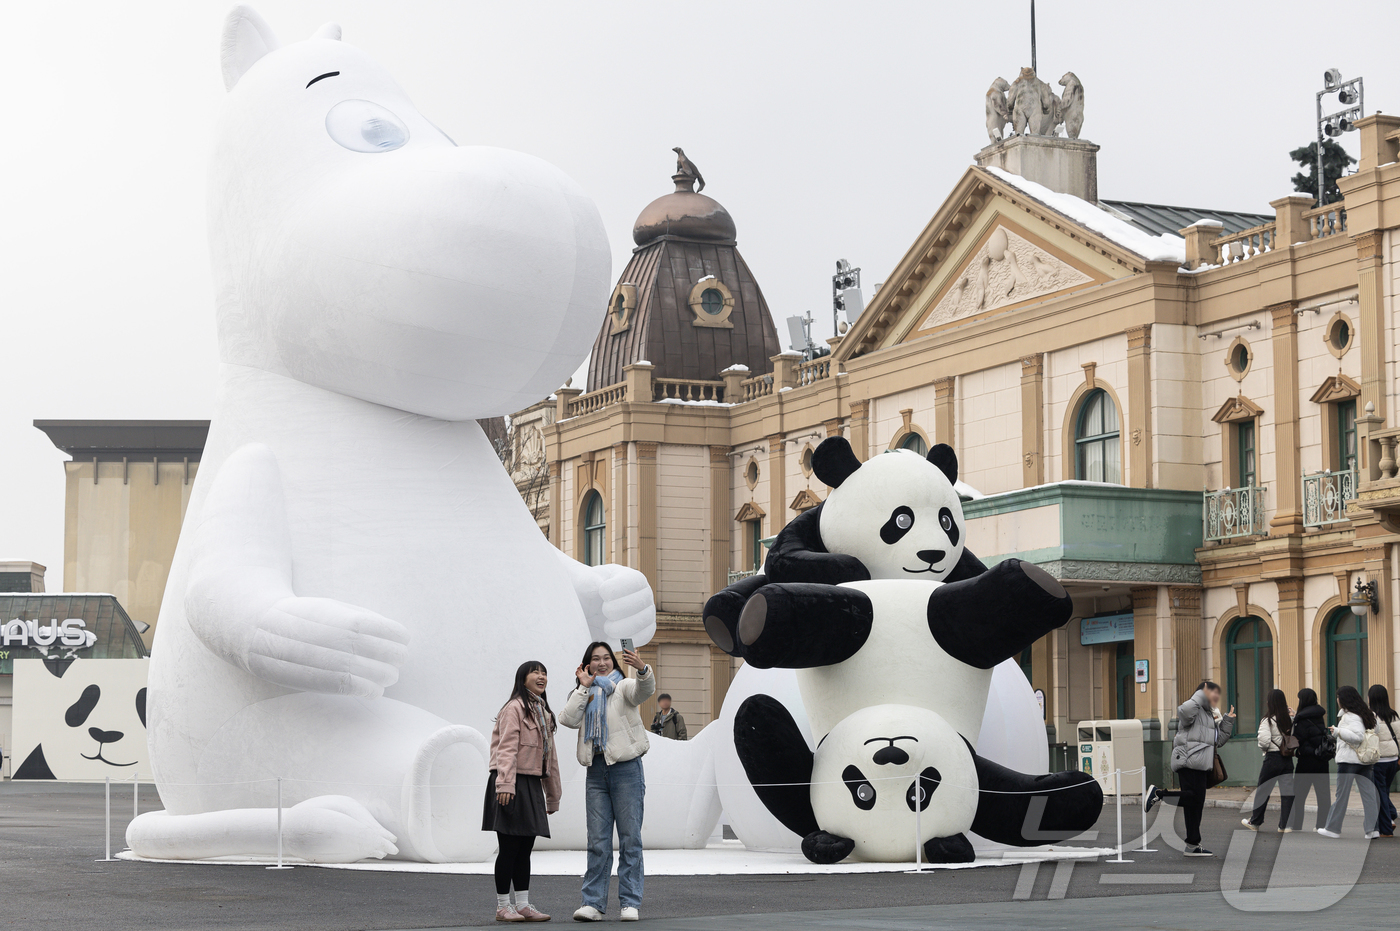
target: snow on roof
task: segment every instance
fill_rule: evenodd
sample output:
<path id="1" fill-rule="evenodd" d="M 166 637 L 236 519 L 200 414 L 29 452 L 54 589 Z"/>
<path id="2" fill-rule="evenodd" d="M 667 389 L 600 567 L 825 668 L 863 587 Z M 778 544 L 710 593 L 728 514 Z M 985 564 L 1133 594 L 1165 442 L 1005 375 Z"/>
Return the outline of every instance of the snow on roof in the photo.
<path id="1" fill-rule="evenodd" d="M 1000 179 L 1058 212 L 1150 261 L 1164 261 L 1185 262 L 1185 240 L 1175 235 L 1150 235 L 1093 204 L 1073 195 L 1055 192 L 1044 186 L 1002 169 L 990 166 L 985 169 Z"/>
<path id="2" fill-rule="evenodd" d="M 722 370 L 721 374 L 729 372 L 746 372 L 751 371 L 747 365 L 740 363 L 736 363 Z"/>

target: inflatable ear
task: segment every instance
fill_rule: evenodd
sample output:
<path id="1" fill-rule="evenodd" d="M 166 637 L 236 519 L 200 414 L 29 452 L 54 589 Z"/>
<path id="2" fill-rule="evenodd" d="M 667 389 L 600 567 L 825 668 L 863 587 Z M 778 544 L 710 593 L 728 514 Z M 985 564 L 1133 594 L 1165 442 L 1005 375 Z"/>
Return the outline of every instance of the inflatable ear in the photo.
<path id="1" fill-rule="evenodd" d="M 231 91 L 246 72 L 263 56 L 279 48 L 280 44 L 271 29 L 256 11 L 245 5 L 238 5 L 226 17 L 221 42 L 220 57 L 226 91 Z"/>
<path id="2" fill-rule="evenodd" d="M 950 483 L 956 483 L 958 472 L 958 464 L 956 455 L 953 449 L 948 444 L 937 444 L 930 449 L 927 455 L 927 459 L 941 470 L 947 477 Z"/>
<path id="3" fill-rule="evenodd" d="M 314 39 L 328 39 L 336 41 L 340 41 L 342 37 L 341 25 L 333 22 L 329 22 L 320 27 L 311 37 Z"/>
<path id="4" fill-rule="evenodd" d="M 854 453 L 848 441 L 844 437 L 834 436 L 826 439 L 814 451 L 812 457 L 812 469 L 821 481 L 833 488 L 840 486 L 844 480 L 860 468 L 861 463 Z"/>

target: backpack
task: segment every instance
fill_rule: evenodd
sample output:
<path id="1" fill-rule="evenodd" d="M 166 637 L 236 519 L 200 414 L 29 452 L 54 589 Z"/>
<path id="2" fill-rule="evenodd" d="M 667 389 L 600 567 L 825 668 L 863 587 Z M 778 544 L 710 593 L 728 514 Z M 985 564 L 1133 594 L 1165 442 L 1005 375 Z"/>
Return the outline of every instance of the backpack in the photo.
<path id="1" fill-rule="evenodd" d="M 1366 729 L 1361 743 L 1356 747 L 1355 752 L 1361 765 L 1369 765 L 1378 762 L 1380 758 L 1380 751 L 1379 738 L 1374 728 Z"/>

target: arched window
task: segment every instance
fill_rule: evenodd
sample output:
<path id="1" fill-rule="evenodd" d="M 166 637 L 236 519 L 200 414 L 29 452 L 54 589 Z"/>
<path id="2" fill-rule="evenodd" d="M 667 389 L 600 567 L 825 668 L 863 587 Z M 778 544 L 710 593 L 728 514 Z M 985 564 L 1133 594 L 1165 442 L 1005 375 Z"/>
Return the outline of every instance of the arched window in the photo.
<path id="1" fill-rule="evenodd" d="M 1342 685 L 1353 685 L 1364 697 L 1369 686 L 1367 672 L 1367 634 L 1366 619 L 1357 616 L 1347 607 L 1342 607 L 1333 613 L 1326 626 L 1327 686 L 1327 701 L 1330 712 L 1334 720 L 1337 713 L 1336 692 Z"/>
<path id="2" fill-rule="evenodd" d="M 606 522 L 602 497 L 597 491 L 590 491 L 585 499 L 583 529 L 584 557 L 583 562 L 590 566 L 600 565 L 604 562 Z"/>
<path id="3" fill-rule="evenodd" d="M 1263 619 L 1251 616 L 1236 620 L 1231 628 L 1226 642 L 1227 660 L 1226 700 L 1223 710 L 1227 711 L 1230 705 L 1236 706 L 1237 716 L 1234 734 L 1248 736 L 1257 732 L 1267 693 L 1274 687 L 1272 631 Z"/>
<path id="4" fill-rule="evenodd" d="M 1121 483 L 1122 478 L 1118 411 L 1112 399 L 1103 389 L 1093 389 L 1082 401 L 1075 429 L 1076 478 L 1080 480 L 1113 483 Z"/>
<path id="5" fill-rule="evenodd" d="M 927 443 L 918 433 L 910 431 L 902 440 L 899 445 L 899 448 L 913 451 L 922 456 L 926 456 L 928 451 Z"/>

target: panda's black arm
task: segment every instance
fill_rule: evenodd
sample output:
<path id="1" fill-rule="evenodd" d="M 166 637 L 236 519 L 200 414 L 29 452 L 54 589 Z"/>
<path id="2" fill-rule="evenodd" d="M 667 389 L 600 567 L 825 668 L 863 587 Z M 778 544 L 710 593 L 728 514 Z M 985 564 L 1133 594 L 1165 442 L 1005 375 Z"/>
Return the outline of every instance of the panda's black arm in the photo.
<path id="1" fill-rule="evenodd" d="M 949 583 L 974 578 L 988 571 L 988 568 L 970 549 L 964 548 L 962 555 L 953 570 L 944 581 Z"/>
<path id="2" fill-rule="evenodd" d="M 1023 774 L 976 755 L 973 751 L 980 792 L 972 830 L 987 840 L 1014 846 L 1036 846 L 1064 841 L 1092 829 L 1102 812 L 1103 794 L 1100 785 L 1090 774 L 1074 771 L 1036 775 Z"/>
<path id="3" fill-rule="evenodd" d="M 1049 632 L 1063 626 L 1072 615 L 1072 599 L 1058 581 L 1034 564 L 1017 559 L 1007 559 L 976 577 L 939 586 L 929 598 L 928 619 L 931 632 L 939 646 L 957 660 L 986 670 L 1019 653 Z"/>
<path id="4" fill-rule="evenodd" d="M 735 634 L 744 607 L 751 595 L 770 581 L 764 574 L 758 574 L 733 583 L 707 600 L 703 612 L 704 625 L 709 636 L 716 645 L 730 655 L 743 657 L 743 651 Z"/>
<path id="5" fill-rule="evenodd" d="M 768 583 L 750 596 L 742 611 L 735 633 L 736 647 L 747 663 L 758 668 L 812 668 L 840 663 L 856 654 L 868 639 L 873 623 L 873 606 L 868 596 L 854 588 L 810 583 Z"/>
<path id="6" fill-rule="evenodd" d="M 853 556 L 828 552 L 820 536 L 820 514 L 824 505 L 819 505 L 804 512 L 788 524 L 776 537 L 765 562 L 764 573 L 770 582 L 799 582 L 822 583 L 834 585 L 845 582 L 870 580 L 870 574 L 864 565 Z"/>
<path id="7" fill-rule="evenodd" d="M 775 699 L 765 694 L 756 694 L 745 700 L 736 714 L 734 728 L 734 746 L 749 782 L 764 805 L 782 824 L 802 838 L 819 829 L 812 805 L 810 788 L 814 755 L 788 709 Z"/>

